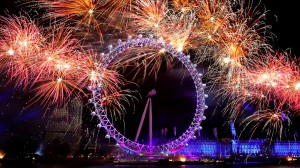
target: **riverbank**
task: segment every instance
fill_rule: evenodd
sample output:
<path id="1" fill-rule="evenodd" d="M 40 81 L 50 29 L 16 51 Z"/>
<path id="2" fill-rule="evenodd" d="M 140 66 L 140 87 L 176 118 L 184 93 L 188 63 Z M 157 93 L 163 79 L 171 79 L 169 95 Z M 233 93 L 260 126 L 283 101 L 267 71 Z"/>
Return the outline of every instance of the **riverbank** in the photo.
<path id="1" fill-rule="evenodd" d="M 122 160 L 114 161 L 113 164 L 118 165 L 264 165 L 288 165 L 292 164 L 296 165 L 300 165 L 300 163 L 299 159 L 295 159 L 295 158 L 291 159 L 287 158 L 262 158 L 256 157 L 258 158 L 250 157 L 246 157 L 248 158 L 242 157 L 238 157 L 240 158 L 215 159 L 195 160 L 191 161 L 187 160 L 181 161 L 174 161 L 170 159 L 149 160 Z"/>

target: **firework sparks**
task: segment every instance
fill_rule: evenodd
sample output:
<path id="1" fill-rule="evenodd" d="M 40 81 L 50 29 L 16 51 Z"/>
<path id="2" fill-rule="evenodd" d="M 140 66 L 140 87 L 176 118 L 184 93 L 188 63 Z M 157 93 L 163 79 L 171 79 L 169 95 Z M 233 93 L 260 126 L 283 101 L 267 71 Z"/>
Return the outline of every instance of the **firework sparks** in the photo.
<path id="1" fill-rule="evenodd" d="M 237 5 L 233 5 L 228 1 L 216 1 L 210 2 L 204 1 L 199 4 L 199 9 L 197 12 L 201 24 L 198 35 L 202 39 L 209 44 L 214 44 L 220 52 L 217 52 L 210 57 L 202 58 L 198 58 L 197 62 L 201 62 L 204 59 L 214 59 L 214 61 L 220 65 L 226 65 L 229 69 L 233 69 L 236 67 L 240 67 L 247 66 L 248 62 L 253 61 L 262 50 L 265 51 L 271 50 L 270 45 L 266 43 L 269 37 L 271 40 L 271 36 L 266 36 L 269 34 L 270 26 L 265 24 L 265 19 L 267 15 L 267 12 L 262 12 L 255 8 L 254 9 L 247 5 L 241 3 L 237 10 Z"/>
<path id="2" fill-rule="evenodd" d="M 283 134 L 284 129 L 288 129 L 291 125 L 291 121 L 289 117 L 290 112 L 279 111 L 266 110 L 262 111 L 257 111 L 253 114 L 245 119 L 242 123 L 242 124 L 246 124 L 242 132 L 246 129 L 246 128 L 251 127 L 252 136 L 258 129 L 261 130 L 266 131 L 268 137 L 272 139 L 277 138 L 281 139 Z"/>
<path id="3" fill-rule="evenodd" d="M 48 9 L 45 18 L 49 20 L 55 20 L 56 24 L 66 24 L 74 26 L 76 31 L 85 31 L 84 36 L 88 36 L 90 32 L 94 32 L 96 31 L 99 36 L 100 43 L 102 40 L 102 35 L 100 23 L 100 16 L 102 12 L 102 3 L 97 0 L 63 0 L 59 1 L 47 0 L 37 0 L 37 3 L 40 8 Z M 81 34 L 79 33 L 77 32 L 77 34 Z"/>
<path id="4" fill-rule="evenodd" d="M 193 0 L 174 0 L 172 1 L 174 6 L 177 10 L 181 10 L 183 12 L 189 11 L 196 7 L 196 2 Z"/>
<path id="5" fill-rule="evenodd" d="M 197 16 L 199 19 L 200 24 L 199 29 L 199 36 L 207 42 L 210 43 L 218 43 L 219 41 L 219 35 L 219 31 L 218 31 L 220 28 L 228 18 L 231 13 L 230 12 L 228 8 L 229 6 L 228 2 L 224 1 L 209 1 L 205 0 L 205 1 L 198 2 Z"/>
<path id="6" fill-rule="evenodd" d="M 143 82 L 144 82 L 146 78 L 152 75 L 153 75 L 155 80 L 157 77 L 159 71 L 163 65 L 164 64 L 165 64 L 167 69 L 169 69 L 173 67 L 175 63 L 175 61 L 172 56 L 171 56 L 163 49 L 145 48 L 147 47 L 143 48 L 135 49 L 129 51 L 125 53 L 113 62 L 112 65 L 116 69 L 120 69 L 122 72 L 126 72 L 127 74 L 132 76 L 132 80 L 138 81 L 138 83 Z"/>
<path id="7" fill-rule="evenodd" d="M 98 26 L 98 23 L 97 18 L 101 12 L 101 3 L 95 0 L 63 0 L 59 1 L 45 0 L 38 0 L 38 5 L 49 10 L 49 12 L 47 15 L 48 18 L 55 18 L 62 19 L 67 21 L 76 22 L 76 24 L 81 25 L 86 25 L 90 26 L 91 25 Z"/>
<path id="8" fill-rule="evenodd" d="M 132 18 L 134 23 L 133 24 L 138 31 L 138 32 L 143 33 L 147 32 L 148 33 L 157 34 L 164 19 L 167 11 L 167 1 L 163 0 L 163 1 L 144 0 L 139 2 L 134 7 L 135 11 L 131 15 Z"/>
<path id="9" fill-rule="evenodd" d="M 48 80 L 40 81 L 42 83 L 38 86 L 33 91 L 37 92 L 36 93 L 34 97 L 31 101 L 33 102 L 31 103 L 36 103 L 37 101 L 41 101 L 44 105 L 48 106 L 53 104 L 59 107 L 63 105 L 67 102 L 71 100 L 72 96 L 78 97 L 82 96 L 78 93 L 84 93 L 82 89 L 72 83 L 72 80 L 65 76 L 57 76 L 57 78 L 49 79 L 48 77 Z"/>
<path id="10" fill-rule="evenodd" d="M 111 94 L 118 95 L 116 93 L 123 91 L 120 85 L 124 85 L 124 79 L 115 71 L 106 69 L 96 64 L 100 59 L 95 57 L 93 51 L 84 49 L 81 45 L 78 40 L 74 38 L 72 29 L 62 26 L 50 26 L 47 30 L 36 26 L 34 22 L 24 17 L 8 16 L 10 17 L 1 17 L 1 31 L 2 35 L 1 42 L 1 63 L 3 70 L 11 77 L 10 81 L 16 81 L 16 86 L 21 86 L 25 89 L 28 87 L 37 94 L 30 100 L 30 103 L 40 102 L 45 106 L 49 106 L 54 104 L 58 107 L 62 106 L 73 98 L 80 99 L 88 94 L 82 89 L 94 83 L 101 83 L 107 94 L 110 95 L 110 102 L 117 101 L 122 97 L 129 95 L 125 93 L 114 98 Z M 48 32 L 43 34 L 39 32 Z"/>
<path id="11" fill-rule="evenodd" d="M 276 99 L 281 101 L 280 107 L 288 104 L 292 105 L 292 109 L 296 110 L 297 109 L 295 105 L 299 102 L 299 90 L 298 86 L 299 78 L 299 70 L 298 63 L 297 59 L 293 59 L 286 53 L 282 52 L 278 52 L 273 56 L 269 54 L 264 57 L 261 61 L 257 60 L 256 67 L 252 70 L 249 71 L 251 78 L 247 81 L 249 81 L 249 88 L 253 90 L 255 89 L 265 95 L 273 95 L 273 99 Z"/>
<path id="12" fill-rule="evenodd" d="M 16 86 L 23 86 L 25 89 L 30 83 L 30 77 L 32 76 L 31 72 L 35 62 L 35 56 L 39 51 L 44 39 L 40 32 L 41 31 L 39 27 L 35 25 L 34 21 L 23 17 L 11 16 L 5 17 L 1 16 L 0 20 L 1 24 L 0 27 L 1 36 L 0 43 L 1 51 L 0 61 L 1 65 L 1 69 L 7 73 L 11 78 L 10 80 L 15 80 Z"/>
<path id="13" fill-rule="evenodd" d="M 133 2 L 136 2 L 133 0 L 104 0 L 102 3 L 104 4 L 103 13 L 107 16 L 107 20 L 111 21 L 116 20 L 120 21 L 119 22 L 127 24 L 128 23 L 124 22 L 128 17 L 132 11 Z"/>
<path id="14" fill-rule="evenodd" d="M 193 45 L 195 38 L 193 31 L 194 30 L 196 25 L 195 22 L 195 15 L 193 12 L 176 14 L 171 11 L 168 18 L 161 27 L 161 30 L 157 36 L 158 37 L 160 37 L 165 41 L 173 46 L 179 51 L 181 52 L 187 49 L 190 49 L 195 47 L 195 45 Z M 175 30 L 183 30 L 181 31 L 173 31 Z"/>
<path id="15" fill-rule="evenodd" d="M 266 54 L 262 59 L 256 59 L 255 64 L 252 64 L 251 68 L 245 69 L 245 68 L 241 71 L 231 74 L 231 76 L 228 80 L 228 74 L 224 75 L 220 75 L 221 73 L 215 73 L 214 75 L 218 74 L 212 83 L 216 93 L 224 95 L 220 99 L 226 100 L 230 100 L 227 110 L 231 111 L 233 116 L 237 116 L 240 111 L 243 110 L 243 102 L 251 102 L 258 110 L 262 110 L 269 106 L 271 101 L 276 101 L 276 108 L 280 109 L 284 108 L 290 110 L 297 111 L 298 109 L 297 105 L 299 101 L 299 90 L 298 86 L 299 80 L 299 70 L 296 60 L 289 57 L 287 53 L 282 52 L 278 52 L 274 54 L 270 53 Z"/>
<path id="16" fill-rule="evenodd" d="M 121 115 L 125 114 L 126 110 L 125 108 L 125 104 L 131 105 L 132 102 L 137 101 L 140 99 L 134 94 L 139 94 L 135 91 L 129 90 L 130 89 L 126 89 L 114 93 L 110 93 L 104 92 L 103 95 L 102 102 L 101 102 L 106 111 L 108 111 L 114 119 L 118 119 L 116 118 L 119 117 L 121 118 Z"/>

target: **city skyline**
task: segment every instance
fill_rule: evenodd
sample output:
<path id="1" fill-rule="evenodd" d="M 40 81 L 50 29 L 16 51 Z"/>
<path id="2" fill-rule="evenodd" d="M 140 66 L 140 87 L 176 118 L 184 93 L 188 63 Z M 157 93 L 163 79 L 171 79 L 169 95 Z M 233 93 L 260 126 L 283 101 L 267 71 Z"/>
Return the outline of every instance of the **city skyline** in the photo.
<path id="1" fill-rule="evenodd" d="M 28 136 L 27 143 L 30 141 L 35 140 L 38 142 L 44 138 L 40 136 L 35 136 L 44 134 L 44 130 L 47 119 L 45 112 L 50 112 L 44 108 L 36 104 L 28 106 L 29 105 L 27 100 L 33 96 L 30 94 L 23 94 L 21 87 L 19 90 L 15 90 L 11 85 L 5 86 L 6 82 L 8 78 L 1 74 L 0 95 L 0 107 L 1 111 L 0 128 L 0 135 L 8 135 L 8 137 L 14 137 L 14 134 L 21 134 L 15 136 L 17 137 Z M 271 24 L 274 28 L 274 32 L 278 37 L 278 41 L 274 45 L 283 49 L 291 48 L 291 52 L 297 56 L 300 56 L 300 49 L 296 42 L 300 36 L 300 32 L 297 32 L 296 20 L 295 15 L 296 10 L 289 9 L 296 6 L 289 3 L 281 3 L 277 1 L 272 1 L 266 0 L 261 2 L 266 3 L 266 7 L 268 10 L 270 6 L 270 12 L 278 16 L 278 21 L 275 17 L 270 19 Z M 216 126 L 219 127 L 223 124 L 219 122 L 224 120 L 221 115 L 213 118 L 208 117 L 202 124 L 207 127 L 205 129 L 209 130 Z M 208 116 L 214 111 L 214 106 L 216 106 L 218 102 L 214 102 L 211 98 L 208 101 L 209 110 L 206 110 L 205 113 Z M 9 10 L 13 7 L 12 2 L 5 7 Z M 19 11 L 10 11 L 13 13 L 19 13 Z M 292 18 L 293 23 L 288 20 Z M 2 10 L 2 16 L 4 10 L 0 9 Z M 169 105 L 172 102 L 168 102 Z"/>

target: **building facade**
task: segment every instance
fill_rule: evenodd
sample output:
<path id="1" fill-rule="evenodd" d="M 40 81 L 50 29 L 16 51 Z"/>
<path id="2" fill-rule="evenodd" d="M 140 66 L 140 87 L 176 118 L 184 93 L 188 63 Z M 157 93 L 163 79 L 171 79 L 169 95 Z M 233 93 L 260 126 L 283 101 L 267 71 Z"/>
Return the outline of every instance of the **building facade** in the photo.
<path id="1" fill-rule="evenodd" d="M 231 142 L 209 141 L 197 140 L 193 140 L 188 143 L 185 147 L 178 152 L 178 154 L 188 156 L 200 157 L 204 156 L 214 158 L 225 158 L 236 155 L 239 156 L 246 156 L 251 155 L 258 156 L 260 155 L 277 156 L 281 157 L 286 156 L 300 157 L 300 141 L 276 141 L 271 143 L 267 142 L 263 139 L 259 139 L 257 140 L 231 140 Z"/>
<path id="2" fill-rule="evenodd" d="M 67 103 L 65 107 L 57 109 L 55 109 L 50 118 L 47 125 L 45 141 L 46 147 L 49 146 L 53 145 L 53 143 L 59 144 L 63 144 L 68 145 L 68 149 L 69 148 L 71 153 L 74 154 L 78 151 L 80 147 L 81 131 L 82 118 L 83 104 L 82 102 L 76 99 L 74 99 Z"/>

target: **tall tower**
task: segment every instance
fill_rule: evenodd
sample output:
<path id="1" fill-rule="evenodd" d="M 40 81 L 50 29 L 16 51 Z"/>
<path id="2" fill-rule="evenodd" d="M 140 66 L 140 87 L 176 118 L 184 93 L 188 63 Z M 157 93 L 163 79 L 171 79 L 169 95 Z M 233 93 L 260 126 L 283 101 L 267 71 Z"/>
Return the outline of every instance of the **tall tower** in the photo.
<path id="1" fill-rule="evenodd" d="M 72 154 L 75 154 L 79 149 L 80 145 L 81 133 L 82 115 L 83 107 L 83 103 L 77 99 L 73 99 L 64 106 L 64 107 L 56 109 L 54 111 L 48 122 L 47 127 L 45 141 L 47 147 L 48 144 L 48 146 L 55 141 L 58 143 L 62 144 L 63 143 L 67 144 L 70 148 Z"/>

